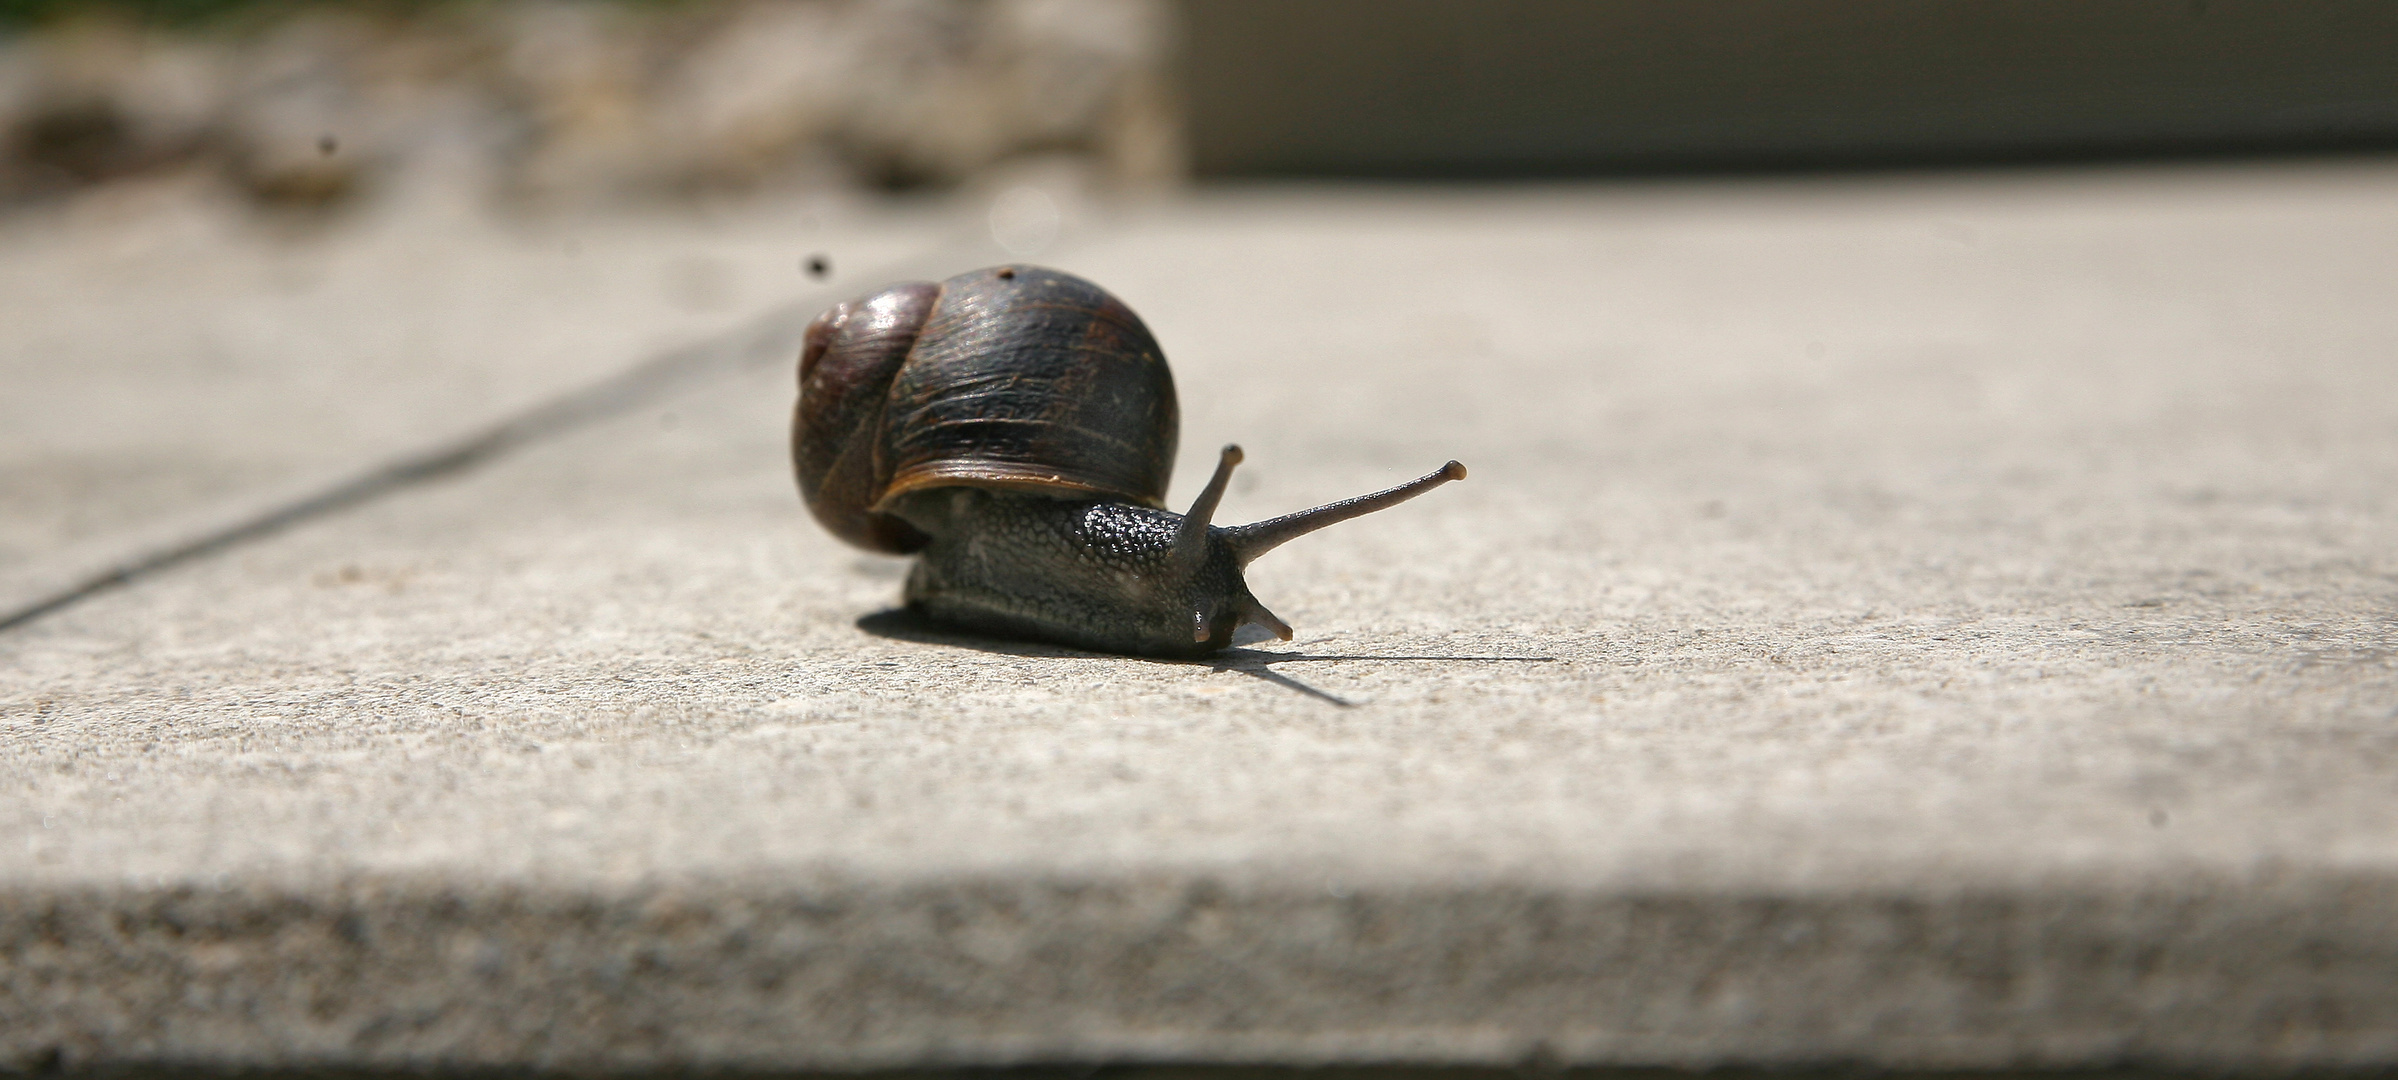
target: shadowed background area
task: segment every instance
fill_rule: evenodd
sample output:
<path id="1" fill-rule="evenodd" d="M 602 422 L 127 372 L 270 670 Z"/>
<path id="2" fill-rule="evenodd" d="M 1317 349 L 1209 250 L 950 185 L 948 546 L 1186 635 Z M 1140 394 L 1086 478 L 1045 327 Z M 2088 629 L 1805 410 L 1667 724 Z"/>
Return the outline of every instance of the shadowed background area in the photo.
<path id="1" fill-rule="evenodd" d="M 1576 175 L 1630 170 L 1864 166 L 2386 147 L 2398 142 L 2398 7 L 2366 0 L 1958 0 L 1954 2 L 1754 0 L 1685 4 L 1614 0 L 1499 0 L 1468 5 L 1429 0 L 1190 0 L 1186 65 L 1193 167 L 1200 176 L 1283 175 L 1498 177 Z"/>

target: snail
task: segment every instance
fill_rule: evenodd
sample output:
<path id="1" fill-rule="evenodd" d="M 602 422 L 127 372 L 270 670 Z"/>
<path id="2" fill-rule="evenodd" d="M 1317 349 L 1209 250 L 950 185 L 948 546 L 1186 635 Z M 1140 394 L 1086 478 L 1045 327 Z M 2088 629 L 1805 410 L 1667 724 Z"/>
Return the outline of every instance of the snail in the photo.
<path id="1" fill-rule="evenodd" d="M 1096 651 L 1189 658 L 1228 647 L 1239 627 L 1252 624 L 1288 641 L 1293 631 L 1251 595 L 1241 571 L 1254 559 L 1294 537 L 1399 503 L 1467 473 L 1455 460 L 1428 476 L 1386 490 L 1247 525 L 1221 528 L 1210 521 L 1242 452 L 1226 445 L 1209 482 L 1183 516 L 1163 508 L 1180 426 L 1175 391 L 1162 351 L 1136 314 L 1100 287 L 1066 273 L 1030 266 L 999 266 L 935 282 L 902 283 L 826 310 L 805 331 L 791 444 L 799 489 L 813 516 L 837 537 L 871 551 L 920 555 L 904 586 L 909 608 L 935 621 L 982 633 L 1049 641 Z"/>

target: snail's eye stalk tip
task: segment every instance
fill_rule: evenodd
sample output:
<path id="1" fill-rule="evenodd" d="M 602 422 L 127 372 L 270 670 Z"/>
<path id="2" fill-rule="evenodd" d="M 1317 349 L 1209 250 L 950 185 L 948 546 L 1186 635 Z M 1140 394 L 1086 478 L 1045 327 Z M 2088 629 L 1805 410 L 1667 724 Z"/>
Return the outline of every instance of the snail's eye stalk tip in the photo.
<path id="1" fill-rule="evenodd" d="M 1234 468 L 1243 460 L 1243 452 L 1237 444 L 1227 444 L 1223 449 L 1215 472 L 1184 518 L 1174 542 L 1174 558 L 1185 574 L 1195 574 L 1205 561 L 1207 530 Z"/>
<path id="2" fill-rule="evenodd" d="M 1397 505 L 1445 483 L 1465 478 L 1467 469 L 1459 462 L 1451 460 L 1436 472 L 1386 490 L 1235 528 L 1224 530 L 1238 562 L 1243 566 L 1273 548 L 1294 538 L 1349 519 Z"/>

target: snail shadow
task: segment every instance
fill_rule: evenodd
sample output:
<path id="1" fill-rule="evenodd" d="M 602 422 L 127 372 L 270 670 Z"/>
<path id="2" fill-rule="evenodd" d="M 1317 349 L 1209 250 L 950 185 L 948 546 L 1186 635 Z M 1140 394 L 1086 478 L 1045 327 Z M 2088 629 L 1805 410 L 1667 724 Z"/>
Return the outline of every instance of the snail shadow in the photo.
<path id="1" fill-rule="evenodd" d="M 1197 667 L 1246 675 L 1345 709 L 1359 704 L 1272 669 L 1272 665 L 1284 663 L 1338 661 L 1369 662 L 1556 662 L 1556 657 L 1501 655 L 1391 655 L 1290 653 L 1233 647 L 1207 657 L 1182 660 L 1127 656 L 1094 652 L 1065 646 L 990 637 L 942 625 L 906 608 L 892 608 L 862 616 L 854 624 L 863 632 L 888 639 L 962 648 L 1003 655 L 1030 657 L 1099 657 L 1137 662 Z"/>

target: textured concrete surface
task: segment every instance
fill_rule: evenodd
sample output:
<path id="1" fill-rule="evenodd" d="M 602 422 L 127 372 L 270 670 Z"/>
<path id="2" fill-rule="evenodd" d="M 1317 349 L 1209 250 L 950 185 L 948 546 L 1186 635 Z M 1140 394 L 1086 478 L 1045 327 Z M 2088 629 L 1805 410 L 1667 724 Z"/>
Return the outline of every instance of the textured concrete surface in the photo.
<path id="1" fill-rule="evenodd" d="M 2280 1065 L 2398 1062 L 2398 313 L 2398 166 L 2367 164 L 1441 192 L 1330 188 L 1219 194 L 1143 211 L 1045 260 L 1108 284 L 1145 316 L 1175 362 L 1186 410 L 1176 499 L 1194 491 L 1216 442 L 1249 449 L 1223 520 L 1269 516 L 1463 459 L 1471 480 L 1274 552 L 1250 580 L 1299 637 L 1197 665 L 948 638 L 888 615 L 901 566 L 836 547 L 800 512 L 781 457 L 789 371 L 750 368 L 496 462 L 136 583 L 0 638 L 0 918 L 0 1053 L 38 1062 L 836 1066 L 1148 1058 L 1206 1061 Z"/>
<path id="2" fill-rule="evenodd" d="M 9 388 L 0 406 L 0 616 L 123 563 L 334 484 L 369 465 L 480 431 L 543 400 L 728 330 L 798 296 L 831 288 L 804 273 L 804 260 L 821 252 L 842 275 L 892 263 L 951 239 L 955 214 L 902 212 L 836 199 L 783 200 L 682 212 L 497 219 L 428 188 L 352 216 L 314 222 L 246 214 L 173 181 L 95 194 L 64 210 L 0 218 L 0 376 Z"/>

